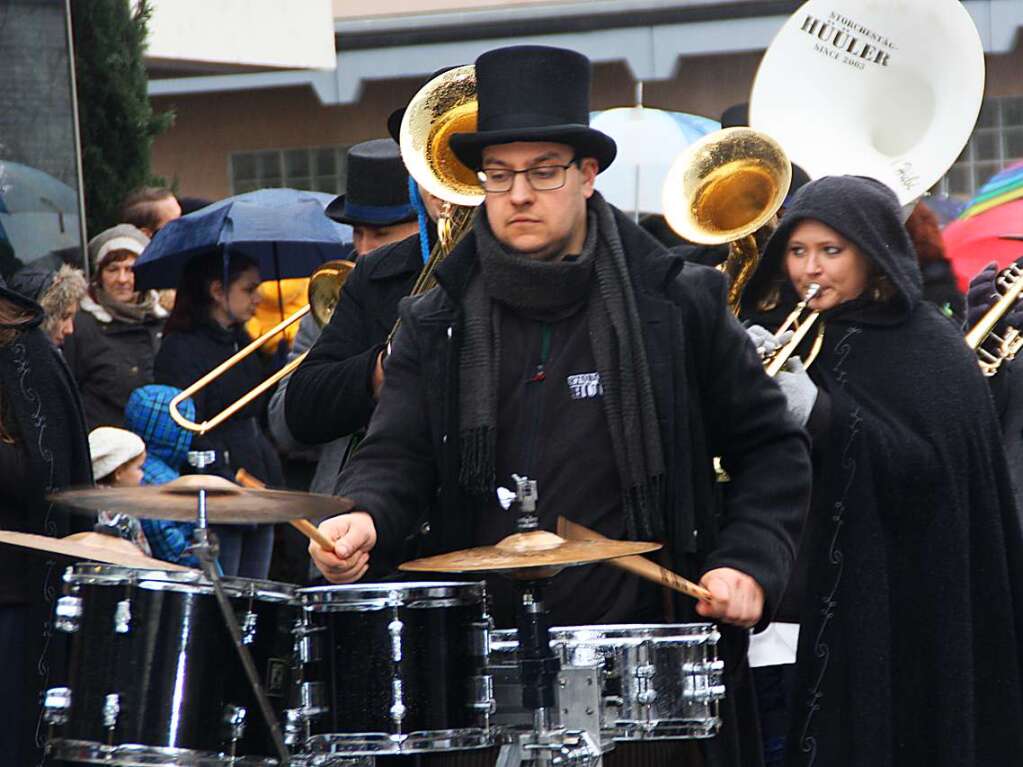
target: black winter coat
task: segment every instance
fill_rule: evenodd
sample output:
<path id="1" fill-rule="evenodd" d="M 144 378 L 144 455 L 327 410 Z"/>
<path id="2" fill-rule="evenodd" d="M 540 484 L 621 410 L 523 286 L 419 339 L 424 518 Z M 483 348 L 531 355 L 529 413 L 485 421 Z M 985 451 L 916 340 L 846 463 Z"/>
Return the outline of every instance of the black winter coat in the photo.
<path id="1" fill-rule="evenodd" d="M 409 293 L 423 265 L 418 233 L 398 242 L 379 248 L 357 260 L 356 266 L 342 290 L 341 297 L 330 321 L 304 361 L 288 381 L 285 402 L 285 415 L 289 430 L 296 439 L 307 444 L 321 444 L 365 429 L 376 404 L 372 396 L 372 376 L 377 358 L 395 322 L 399 301 Z"/>
<path id="2" fill-rule="evenodd" d="M 715 270 L 687 263 L 664 248 L 619 213 L 616 220 L 629 263 L 640 316 L 645 326 L 646 349 L 659 415 L 666 468 L 668 545 L 672 567 L 693 580 L 714 567 L 733 567 L 753 576 L 766 591 L 765 621 L 779 601 L 792 564 L 798 524 L 809 496 L 810 466 L 806 436 L 786 415 L 783 394 L 766 375 L 747 335 L 727 309 L 725 279 Z M 476 266 L 475 239 L 470 233 L 437 270 L 439 288 L 401 306 L 401 326 L 388 359 L 382 395 L 366 437 L 339 479 L 338 492 L 351 498 L 374 518 L 378 537 L 374 557 L 400 558 L 405 539 L 417 531 L 421 510 L 433 503 L 420 547 L 423 553 L 448 551 L 488 542 L 472 540 L 474 506 L 461 492 L 458 481 L 458 361 L 462 332 L 461 296 Z M 705 744 L 707 767 L 758 765 L 762 757 L 746 663 L 747 633 L 723 625 L 721 651 L 726 663 L 725 725 L 718 737 Z M 720 454 L 733 481 L 723 509 L 716 509 L 712 457 Z M 691 600 L 678 599 L 672 621 L 699 621 Z"/>
<path id="3" fill-rule="evenodd" d="M 124 408 L 131 393 L 136 388 L 154 383 L 153 372 L 154 360 L 159 347 L 165 312 L 160 308 L 159 316 L 134 324 L 114 318 L 90 297 L 86 296 L 74 321 L 74 332 L 64 340 L 63 353 L 79 387 L 89 431 L 103 425 L 121 427 L 124 421 Z"/>
<path id="4" fill-rule="evenodd" d="M 265 394 L 206 435 L 193 439 L 193 450 L 216 450 L 216 461 L 210 470 L 234 481 L 237 470 L 243 468 L 270 486 L 283 486 L 283 477 L 279 459 L 270 442 L 261 429 L 260 422 L 267 400 Z M 227 329 L 204 322 L 187 332 L 171 332 L 166 335 L 156 359 L 154 373 L 155 383 L 186 388 L 249 343 L 250 339 L 242 328 Z M 264 380 L 268 371 L 257 355 L 251 355 L 193 397 L 197 423 L 212 417 Z"/>

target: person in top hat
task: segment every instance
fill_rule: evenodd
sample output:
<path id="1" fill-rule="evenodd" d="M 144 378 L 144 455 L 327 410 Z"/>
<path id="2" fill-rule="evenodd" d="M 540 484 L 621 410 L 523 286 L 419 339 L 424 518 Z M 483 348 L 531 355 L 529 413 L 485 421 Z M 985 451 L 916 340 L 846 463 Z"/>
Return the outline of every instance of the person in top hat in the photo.
<path id="1" fill-rule="evenodd" d="M 385 244 L 403 239 L 415 233 L 418 227 L 416 212 L 410 201 L 408 174 L 402 161 L 397 143 L 390 139 L 377 139 L 355 145 L 347 152 L 347 191 L 329 204 L 325 212 L 332 220 L 353 226 L 353 244 L 357 254 L 364 254 Z"/>
<path id="2" fill-rule="evenodd" d="M 768 377 L 747 335 L 728 309 L 724 276 L 674 256 L 594 191 L 595 176 L 615 158 L 615 141 L 588 125 L 590 62 L 576 51 L 534 45 L 492 50 L 477 59 L 478 132 L 452 135 L 450 146 L 460 161 L 477 172 L 486 200 L 469 233 L 435 271 L 439 287 L 400 307 L 401 325 L 389 355 L 380 399 L 365 438 L 340 476 L 337 492 L 354 500 L 356 511 L 322 521 L 319 529 L 335 543 L 333 553 L 310 549 L 315 563 L 332 583 L 357 582 L 371 564 L 396 566 L 414 536 L 423 555 L 495 543 L 515 531 L 515 518 L 498 505 L 497 487 L 514 487 L 512 473 L 538 481 L 540 527 L 551 530 L 560 514 L 612 538 L 663 541 L 671 568 L 709 588 L 713 601 L 667 600 L 655 587 L 613 567 L 570 567 L 549 582 L 545 598 L 553 625 L 712 620 L 720 624 L 727 691 L 719 737 L 700 743 L 680 741 L 665 758 L 672 764 L 758 765 L 762 759 L 745 656 L 748 628 L 765 624 L 783 592 L 794 556 L 796 534 L 809 496 L 810 466 L 806 435 L 786 414 L 785 398 Z M 498 627 L 514 626 L 517 600 L 509 582 L 488 578 L 491 613 Z M 732 481 L 722 509 L 714 504 L 714 455 L 719 455 Z"/>
<path id="3" fill-rule="evenodd" d="M 397 318 L 398 302 L 409 294 L 437 237 L 434 222 L 439 216 L 440 201 L 410 181 L 403 164 L 399 171 L 392 172 L 393 190 L 375 197 L 381 201 L 406 199 L 419 221 L 405 238 L 383 246 L 368 254 L 361 251 L 332 317 L 314 343 L 308 356 L 283 387 L 279 387 L 271 404 L 271 427 L 277 436 L 287 435 L 291 441 L 313 446 L 330 442 L 337 459 L 330 466 L 318 465 L 311 489 L 321 492 L 333 492 L 341 456 L 335 445 L 347 442 L 347 436 L 362 431 L 368 423 L 383 381 L 384 344 Z M 397 163 L 401 164 L 396 142 L 405 107 L 393 111 L 388 120 L 388 129 L 395 141 L 370 142 L 392 146 Z M 349 165 L 350 187 L 360 166 L 378 182 L 383 175 L 357 161 Z M 358 222 L 347 220 L 355 228 Z"/>

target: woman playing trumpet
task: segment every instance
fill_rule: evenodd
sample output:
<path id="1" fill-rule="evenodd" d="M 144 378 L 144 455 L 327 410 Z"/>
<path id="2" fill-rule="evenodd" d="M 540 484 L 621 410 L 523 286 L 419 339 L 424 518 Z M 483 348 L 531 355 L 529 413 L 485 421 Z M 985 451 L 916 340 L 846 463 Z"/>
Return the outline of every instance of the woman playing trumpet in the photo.
<path id="1" fill-rule="evenodd" d="M 921 299 L 921 278 L 895 195 L 880 183 L 860 177 L 831 177 L 812 182 L 800 191 L 768 244 L 761 267 L 745 292 L 747 312 L 788 312 L 813 283 L 821 287 L 808 306 L 819 313 L 825 329 L 819 356 L 807 372 L 798 364 L 781 378 L 793 415 L 805 423 L 813 441 L 815 489 L 790 595 L 798 607 L 801 625 L 788 743 L 789 765 L 982 765 L 1011 763 L 1023 747 L 1023 684 L 1020 671 L 1023 660 L 1023 546 L 994 410 L 975 359 L 955 327 Z"/>

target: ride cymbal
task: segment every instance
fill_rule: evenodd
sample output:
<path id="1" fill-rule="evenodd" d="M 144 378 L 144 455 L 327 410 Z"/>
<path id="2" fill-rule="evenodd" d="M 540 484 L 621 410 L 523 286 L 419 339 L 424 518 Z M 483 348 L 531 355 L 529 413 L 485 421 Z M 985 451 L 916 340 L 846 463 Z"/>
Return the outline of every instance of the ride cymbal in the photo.
<path id="1" fill-rule="evenodd" d="M 128 514 L 140 518 L 190 522 L 196 519 L 198 490 L 206 490 L 207 519 L 210 524 L 267 524 L 303 518 L 319 519 L 349 512 L 354 506 L 353 502 L 342 497 L 287 491 L 246 489 L 220 477 L 208 475 L 187 475 L 166 484 L 125 488 L 92 488 L 62 491 L 48 496 L 51 501 L 65 505 L 80 513 L 92 513 L 103 511 Z"/>
<path id="2" fill-rule="evenodd" d="M 32 534 L 0 530 L 0 542 L 28 549 L 56 554 L 77 560 L 91 561 L 142 569 L 183 571 L 191 568 L 146 556 L 139 548 L 129 541 L 100 533 L 79 533 L 63 538 L 55 538 Z"/>
<path id="3" fill-rule="evenodd" d="M 483 572 L 506 573 L 521 578 L 545 577 L 563 568 L 582 565 L 651 552 L 661 548 L 661 544 L 646 542 L 605 540 L 566 540 L 552 533 L 544 531 L 532 531 L 508 536 L 496 545 L 473 548 L 415 560 L 398 566 L 400 570 L 423 572 Z"/>

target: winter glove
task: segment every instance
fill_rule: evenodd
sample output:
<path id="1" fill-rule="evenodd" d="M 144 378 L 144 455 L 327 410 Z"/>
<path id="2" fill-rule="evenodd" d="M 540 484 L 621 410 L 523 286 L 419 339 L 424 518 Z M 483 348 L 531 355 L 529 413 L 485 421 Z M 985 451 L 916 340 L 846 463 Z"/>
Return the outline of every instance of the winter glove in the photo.
<path id="1" fill-rule="evenodd" d="M 775 335 L 761 326 L 757 325 L 753 325 L 745 329 L 753 342 L 759 356 L 763 358 L 772 353 L 785 344 L 793 335 L 793 331 L 787 331 L 779 337 L 775 337 Z"/>
<path id="2" fill-rule="evenodd" d="M 982 269 L 969 283 L 966 299 L 966 330 L 975 326 L 989 309 L 998 301 L 1000 296 L 997 290 L 997 279 L 999 272 L 996 262 L 991 262 Z M 999 326 L 1008 325 L 1014 327 L 1020 327 L 1023 322 L 1023 307 L 1018 303 L 1011 311 L 1006 314 Z M 1017 260 L 1017 265 L 1023 265 L 1023 258 Z"/>
<path id="3" fill-rule="evenodd" d="M 805 426 L 812 411 L 817 398 L 818 389 L 806 372 L 800 357 L 791 357 L 775 378 L 786 398 L 789 413 L 800 426 Z"/>

